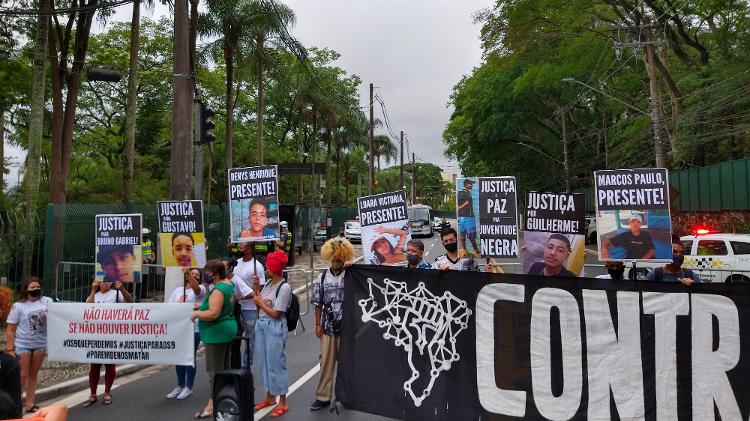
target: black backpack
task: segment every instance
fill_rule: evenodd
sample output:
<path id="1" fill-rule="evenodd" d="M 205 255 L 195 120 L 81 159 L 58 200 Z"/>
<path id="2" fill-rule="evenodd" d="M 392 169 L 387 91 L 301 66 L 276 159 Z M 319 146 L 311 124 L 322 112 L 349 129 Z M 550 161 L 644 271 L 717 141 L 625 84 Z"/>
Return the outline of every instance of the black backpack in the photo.
<path id="1" fill-rule="evenodd" d="M 299 300 L 292 290 L 291 295 L 291 299 L 289 305 L 287 309 L 284 313 L 287 323 L 288 331 L 292 332 L 296 329 L 300 316 L 300 307 Z M 276 297 L 278 297 L 279 291 L 283 284 L 288 283 L 287 281 L 283 281 L 279 286 L 276 291 Z M 291 284 L 290 289 L 291 291 Z"/>

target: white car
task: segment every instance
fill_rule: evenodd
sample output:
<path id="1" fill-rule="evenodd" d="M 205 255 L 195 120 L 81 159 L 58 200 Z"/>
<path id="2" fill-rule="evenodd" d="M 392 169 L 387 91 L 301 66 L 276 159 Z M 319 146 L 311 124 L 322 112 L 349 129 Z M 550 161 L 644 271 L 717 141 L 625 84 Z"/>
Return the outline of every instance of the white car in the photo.
<path id="1" fill-rule="evenodd" d="M 355 221 L 348 221 L 345 223 L 344 234 L 345 238 L 351 242 L 361 242 L 361 226 L 359 222 Z"/>
<path id="2" fill-rule="evenodd" d="M 683 236 L 680 238 L 685 247 L 685 259 L 682 267 L 691 269 L 698 274 L 703 281 L 716 282 L 750 283 L 750 234 L 712 233 Z M 637 279 L 644 279 L 647 274 L 655 268 L 663 266 L 663 264 L 653 263 L 637 263 Z"/>

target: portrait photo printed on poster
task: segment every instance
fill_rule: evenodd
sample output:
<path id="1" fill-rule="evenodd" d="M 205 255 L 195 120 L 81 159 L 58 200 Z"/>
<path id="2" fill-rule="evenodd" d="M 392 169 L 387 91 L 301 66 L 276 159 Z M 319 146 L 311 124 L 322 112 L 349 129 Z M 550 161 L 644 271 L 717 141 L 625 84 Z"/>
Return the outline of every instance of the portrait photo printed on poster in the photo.
<path id="1" fill-rule="evenodd" d="M 228 170 L 229 183 L 230 215 L 230 224 L 231 238 L 233 242 L 259 242 L 279 239 L 278 171 L 276 165 L 244 168 L 234 168 Z"/>
<path id="2" fill-rule="evenodd" d="M 201 200 L 188 200 L 184 201 L 161 201 L 157 203 L 157 211 L 159 227 L 159 241 L 162 263 L 166 267 L 178 266 L 183 267 L 203 267 L 206 263 L 206 244 L 203 223 L 203 209 Z"/>
<path id="3" fill-rule="evenodd" d="M 101 282 L 108 282 L 137 283 L 141 282 L 141 273 L 142 257 L 141 244 L 142 214 L 102 214 L 95 217 L 95 241 L 96 247 L 95 278 Z"/>
<path id="4" fill-rule="evenodd" d="M 405 195 L 404 191 L 397 191 L 358 198 L 358 213 L 361 226 L 364 261 L 369 264 L 378 265 L 405 265 L 407 261 L 406 250 L 406 243 L 411 239 L 410 228 Z"/>

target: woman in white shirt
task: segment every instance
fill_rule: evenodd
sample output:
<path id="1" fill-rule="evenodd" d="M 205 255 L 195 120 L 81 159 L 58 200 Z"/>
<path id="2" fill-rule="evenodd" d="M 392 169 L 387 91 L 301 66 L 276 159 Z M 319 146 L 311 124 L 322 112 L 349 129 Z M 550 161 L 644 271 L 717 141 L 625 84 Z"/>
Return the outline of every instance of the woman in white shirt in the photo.
<path id="1" fill-rule="evenodd" d="M 92 284 L 92 289 L 86 301 L 88 303 L 120 303 L 124 302 L 128 303 L 132 302 L 132 297 L 125 288 L 122 287 L 122 282 L 112 282 L 106 281 L 102 282 L 95 280 Z M 100 377 L 100 372 L 102 364 L 90 364 L 89 378 L 90 397 L 83 404 L 84 409 L 90 406 L 97 402 L 97 389 Z M 103 398 L 103 404 L 109 406 L 112 402 L 112 397 L 110 391 L 116 375 L 116 371 L 115 364 L 104 364 L 105 368 L 105 390 Z"/>
<path id="2" fill-rule="evenodd" d="M 42 296 L 42 280 L 36 277 L 29 277 L 24 283 L 22 289 L 22 297 L 18 302 L 14 303 L 7 319 L 6 338 L 6 352 L 20 358 L 20 365 L 21 385 L 26 394 L 24 409 L 26 413 L 34 413 L 40 409 L 35 403 L 35 396 L 38 374 L 45 356 L 47 345 L 47 305 L 52 302 L 51 298 Z"/>
<path id="3" fill-rule="evenodd" d="M 175 289 L 172 293 L 168 301 L 171 303 L 199 303 L 206 297 L 207 285 L 201 285 L 203 275 L 200 269 L 196 268 L 192 268 L 189 272 L 185 271 L 184 276 L 184 285 Z M 192 394 L 196 370 L 196 365 L 176 365 L 177 385 L 170 393 L 166 395 L 166 398 L 171 399 L 175 398 L 179 400 L 185 399 Z M 200 342 L 200 334 L 198 328 L 198 323 L 194 323 L 194 356 Z"/>

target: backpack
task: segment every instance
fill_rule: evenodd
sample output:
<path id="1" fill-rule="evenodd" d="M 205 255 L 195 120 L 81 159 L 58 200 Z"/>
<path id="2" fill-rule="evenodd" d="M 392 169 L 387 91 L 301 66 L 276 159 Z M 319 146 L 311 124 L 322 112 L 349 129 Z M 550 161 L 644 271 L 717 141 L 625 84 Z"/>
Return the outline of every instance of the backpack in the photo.
<path id="1" fill-rule="evenodd" d="M 284 313 L 287 323 L 287 327 L 290 332 L 296 330 L 297 326 L 300 316 L 300 306 L 298 297 L 291 291 L 291 299 L 289 305 L 287 309 Z M 279 286 L 276 291 L 276 295 L 277 299 L 280 289 L 283 284 L 288 283 L 287 281 L 283 281 Z"/>
<path id="2" fill-rule="evenodd" d="M 664 277 L 664 270 L 662 267 L 658 267 L 654 269 L 655 273 L 654 281 L 663 281 Z M 685 268 L 681 268 L 685 271 L 684 272 L 687 277 L 692 278 L 694 277 L 693 272 L 691 269 Z"/>

